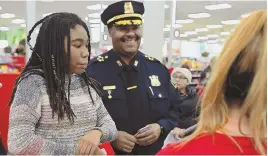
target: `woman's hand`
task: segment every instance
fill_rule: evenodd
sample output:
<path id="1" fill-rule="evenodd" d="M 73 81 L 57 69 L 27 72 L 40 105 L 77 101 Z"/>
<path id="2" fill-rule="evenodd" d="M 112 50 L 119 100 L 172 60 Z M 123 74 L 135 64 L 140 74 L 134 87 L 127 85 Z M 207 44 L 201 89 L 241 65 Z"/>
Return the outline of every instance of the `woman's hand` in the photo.
<path id="1" fill-rule="evenodd" d="M 87 134 L 80 138 L 78 145 L 77 154 L 82 155 L 93 155 L 98 147 L 100 143 L 100 139 L 102 135 L 102 132 L 98 130 L 92 130 L 87 133 Z"/>

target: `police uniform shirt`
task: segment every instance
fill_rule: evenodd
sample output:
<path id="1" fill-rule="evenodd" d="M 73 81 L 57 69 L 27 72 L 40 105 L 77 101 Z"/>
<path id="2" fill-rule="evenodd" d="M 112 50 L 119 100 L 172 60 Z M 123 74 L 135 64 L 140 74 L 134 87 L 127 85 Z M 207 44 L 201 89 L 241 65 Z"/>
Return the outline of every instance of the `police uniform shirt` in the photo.
<path id="1" fill-rule="evenodd" d="M 130 134 L 135 135 L 139 129 L 149 124 L 158 123 L 165 129 L 164 133 L 151 147 L 151 151 L 155 152 L 160 149 L 166 136 L 177 124 L 180 111 L 179 107 L 181 102 L 175 85 L 170 83 L 170 76 L 168 71 L 165 66 L 160 63 L 159 61 L 140 52 L 137 55 L 128 66 L 114 50 L 110 50 L 110 51 L 91 60 L 88 67 L 87 72 L 90 77 L 94 78 L 101 83 L 103 94 L 102 98 L 105 106 L 116 124 L 118 131 L 124 131 Z M 136 147 L 139 148 L 149 149 L 149 147 Z M 150 154 L 154 154 L 152 152 L 147 153 Z"/>

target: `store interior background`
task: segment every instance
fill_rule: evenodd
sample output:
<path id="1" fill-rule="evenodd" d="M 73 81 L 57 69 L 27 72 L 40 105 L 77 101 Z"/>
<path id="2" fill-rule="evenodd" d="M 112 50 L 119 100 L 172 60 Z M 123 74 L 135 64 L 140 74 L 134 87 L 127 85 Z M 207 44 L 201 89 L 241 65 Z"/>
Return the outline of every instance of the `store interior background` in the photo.
<path id="1" fill-rule="evenodd" d="M 146 23 L 146 19 L 155 20 L 159 20 L 163 25 L 163 30 L 155 32 L 145 39 L 143 37 L 140 50 L 145 53 L 160 60 L 168 67 L 178 66 L 185 63 L 190 64 L 192 69 L 203 69 L 213 57 L 219 54 L 226 40 L 241 20 L 249 15 L 253 11 L 259 9 L 267 9 L 267 1 L 179 1 L 173 0 L 171 1 L 151 1 L 145 5 L 144 26 Z M 12 53 L 17 49 L 20 40 L 26 38 L 27 33 L 35 22 L 49 14 L 56 12 L 71 12 L 77 14 L 87 23 L 90 30 L 91 38 L 92 53 L 91 57 L 95 57 L 100 54 L 109 50 L 112 48 L 111 41 L 106 27 L 101 23 L 100 16 L 101 12 L 110 4 L 115 1 L 69 1 L 51 0 L 29 1 L 4 1 L 0 0 L 0 73 L 20 72 L 14 67 L 4 65 L 14 61 L 8 57 L 12 54 L 4 52 L 4 48 L 8 46 L 12 48 Z M 153 7 L 155 3 L 161 3 L 164 11 L 164 15 L 163 19 L 153 16 L 146 15 L 146 10 L 149 10 L 148 7 Z M 149 41 L 160 35 L 162 38 L 158 49 L 149 52 L 143 45 L 147 43 L 149 47 L 157 46 L 157 44 L 149 45 Z M 32 52 L 26 47 L 26 62 Z M 38 27 L 32 37 L 32 44 L 34 44 L 34 40 L 38 33 Z M 148 31 L 156 25 L 147 25 L 147 29 L 143 29 Z M 158 12 L 160 8 L 154 10 Z"/>
<path id="2" fill-rule="evenodd" d="M 236 25 L 244 18 L 248 16 L 254 10 L 267 8 L 267 2 L 254 0 L 250 1 L 179 1 L 173 0 L 171 1 L 144 1 L 145 7 L 143 30 L 144 35 L 140 49 L 142 52 L 158 59 L 169 68 L 180 66 L 183 64 L 189 65 L 193 78 L 191 85 L 196 86 L 200 80 L 200 72 L 209 64 L 211 59 L 219 54 L 226 40 L 234 30 Z M 95 57 L 111 49 L 112 45 L 108 33 L 107 28 L 101 23 L 100 14 L 107 6 L 116 1 L 68 1 L 50 0 L 28 1 L 6 1 L 0 0 L 0 96 L 0 116 L 0 137 L 5 147 L 7 147 L 7 136 L 9 109 L 8 104 L 15 81 L 28 60 L 31 52 L 26 44 L 26 56 L 18 56 L 14 53 L 19 45 L 20 40 L 25 39 L 29 31 L 35 22 L 49 14 L 56 12 L 71 12 L 80 16 L 87 24 L 90 30 L 91 38 L 92 53 L 91 57 Z M 32 35 L 32 39 L 31 44 L 33 45 L 38 32 L 38 27 Z M 12 49 L 5 53 L 8 46 Z"/>

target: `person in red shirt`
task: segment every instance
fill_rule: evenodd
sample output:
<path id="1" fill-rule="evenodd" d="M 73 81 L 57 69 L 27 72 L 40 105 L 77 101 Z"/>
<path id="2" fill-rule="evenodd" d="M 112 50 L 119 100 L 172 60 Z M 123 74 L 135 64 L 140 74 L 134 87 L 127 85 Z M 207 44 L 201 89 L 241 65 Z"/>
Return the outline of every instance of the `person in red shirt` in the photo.
<path id="1" fill-rule="evenodd" d="M 259 10 L 254 12 L 247 18 L 241 21 L 226 43 L 213 69 L 209 80 L 203 95 L 201 103 L 201 111 L 197 128 L 193 134 L 176 143 L 169 144 L 156 154 L 159 155 L 177 155 L 186 154 L 195 155 L 199 154 L 206 155 L 236 155 L 240 154 L 251 155 L 255 155 L 259 154 L 266 155 L 267 153 L 266 147 L 267 147 L 266 135 L 267 127 L 267 69 L 267 42 L 266 38 L 267 32 L 267 10 Z"/>

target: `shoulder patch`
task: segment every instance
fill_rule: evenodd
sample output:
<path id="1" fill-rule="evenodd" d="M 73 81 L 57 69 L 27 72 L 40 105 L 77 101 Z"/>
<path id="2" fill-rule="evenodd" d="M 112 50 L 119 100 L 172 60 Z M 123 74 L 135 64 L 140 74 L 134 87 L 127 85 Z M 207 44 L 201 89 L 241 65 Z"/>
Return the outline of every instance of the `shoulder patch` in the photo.
<path id="1" fill-rule="evenodd" d="M 171 83 L 174 88 L 177 88 L 177 85 L 175 81 L 173 80 L 171 80 Z"/>

